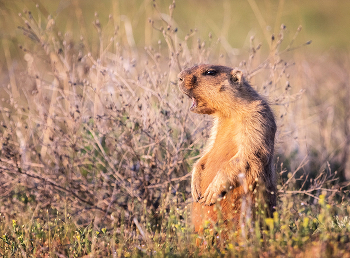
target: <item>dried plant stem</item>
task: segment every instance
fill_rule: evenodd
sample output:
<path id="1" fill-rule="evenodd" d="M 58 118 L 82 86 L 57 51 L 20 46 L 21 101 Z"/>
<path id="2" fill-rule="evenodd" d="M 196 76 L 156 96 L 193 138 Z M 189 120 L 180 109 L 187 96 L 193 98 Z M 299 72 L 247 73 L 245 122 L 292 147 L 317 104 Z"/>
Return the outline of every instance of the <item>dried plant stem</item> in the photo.
<path id="1" fill-rule="evenodd" d="M 258 5 L 257 5 L 255 0 L 247 0 L 253 11 L 257 19 L 263 33 L 266 41 L 270 48 L 271 50 L 271 38 L 266 29 L 267 27 L 266 21 L 265 20 L 259 9 Z"/>
<path id="2" fill-rule="evenodd" d="M 55 78 L 52 84 L 52 89 L 51 102 L 50 104 L 44 131 L 42 144 L 41 151 L 40 153 L 42 158 L 46 157 L 49 140 L 52 134 L 53 123 L 53 119 L 52 118 L 54 113 L 58 90 L 57 89 L 59 85 L 59 82 L 57 78 Z"/>
<path id="3" fill-rule="evenodd" d="M 12 97 L 13 97 L 15 101 L 19 101 L 20 95 L 18 90 L 14 73 L 13 69 L 14 69 L 13 65 L 12 64 L 12 60 L 9 48 L 8 40 L 5 37 L 2 41 L 3 51 L 4 49 L 5 57 L 6 61 L 10 79 L 11 90 L 12 92 Z"/>
<path id="4" fill-rule="evenodd" d="M 304 158 L 297 168 L 298 169 L 295 169 L 290 177 L 283 185 L 279 190 L 279 192 L 283 192 L 283 189 L 287 187 L 292 179 L 294 179 L 297 172 L 302 168 L 308 163 L 307 158 L 308 157 L 304 157 Z"/>

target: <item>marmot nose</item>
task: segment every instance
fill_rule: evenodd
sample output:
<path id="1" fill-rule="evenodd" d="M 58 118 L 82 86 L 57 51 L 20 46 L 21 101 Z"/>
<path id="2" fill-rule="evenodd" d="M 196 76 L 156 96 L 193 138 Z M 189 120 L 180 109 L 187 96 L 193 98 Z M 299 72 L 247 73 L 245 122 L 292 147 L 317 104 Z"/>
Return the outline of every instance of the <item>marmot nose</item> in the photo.
<path id="1" fill-rule="evenodd" d="M 183 82 L 185 79 L 186 75 L 185 71 L 181 71 L 178 75 L 177 77 L 178 77 L 179 82 Z"/>

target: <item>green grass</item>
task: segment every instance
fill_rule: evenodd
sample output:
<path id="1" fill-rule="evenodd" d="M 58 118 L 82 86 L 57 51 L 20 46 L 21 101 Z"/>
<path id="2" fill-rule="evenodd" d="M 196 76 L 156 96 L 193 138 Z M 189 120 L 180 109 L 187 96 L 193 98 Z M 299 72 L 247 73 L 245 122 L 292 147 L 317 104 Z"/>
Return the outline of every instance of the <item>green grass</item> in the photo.
<path id="1" fill-rule="evenodd" d="M 0 99 L 1 122 L 0 127 L 0 202 L 1 206 L 0 237 L 0 254 L 6 257 L 123 257 L 151 256 L 190 257 L 346 257 L 349 252 L 350 213 L 348 199 L 349 136 L 348 63 L 345 56 L 332 53 L 327 56 L 309 55 L 309 34 L 296 26 L 274 26 L 273 31 L 264 31 L 264 21 L 258 18 L 261 13 L 267 24 L 274 25 L 272 21 L 284 22 L 289 3 L 279 9 L 283 2 L 265 2 L 266 6 L 250 1 L 240 3 L 242 11 L 235 22 L 230 1 L 222 2 L 225 12 L 217 11 L 210 18 L 207 12 L 216 6 L 211 3 L 199 6 L 196 16 L 192 11 L 197 2 L 172 5 L 139 1 L 125 7 L 122 2 L 108 3 L 95 15 L 98 6 L 89 2 L 63 6 L 16 2 L 1 3 L 4 17 L 16 17 L 13 23 L 20 27 L 15 34 L 9 31 L 11 42 L 4 38 L 1 45 L 4 54 L 1 77 L 4 82 Z M 192 165 L 199 157 L 209 133 L 211 118 L 189 112 L 190 101 L 177 89 L 177 75 L 180 70 L 198 63 L 217 63 L 241 68 L 254 87 L 268 99 L 274 111 L 278 126 L 275 167 L 278 174 L 278 206 L 273 218 L 262 218 L 260 222 L 243 221 L 247 227 L 237 233 L 233 228 L 226 243 L 217 238 L 208 225 L 204 235 L 209 246 L 197 246 L 191 223 L 191 204 L 190 181 Z M 232 29 L 250 36 L 232 38 Z M 220 222 L 212 227 L 219 235 L 222 229 Z M 237 27 L 248 13 L 251 21 Z M 81 20 L 68 19 L 81 12 Z M 258 31 L 253 36 L 247 32 L 251 29 Z M 268 15 L 273 8 L 280 10 Z"/>
<path id="2" fill-rule="evenodd" d="M 69 257 L 80 257 L 87 254 L 91 254 L 95 257 L 133 257 L 150 256 L 161 257 L 168 256 L 172 257 L 195 256 L 252 257 L 256 256 L 283 257 L 307 256 L 316 257 L 345 257 L 349 250 L 350 210 L 347 202 L 335 205 L 330 205 L 326 203 L 324 195 L 320 195 L 319 201 L 313 204 L 295 195 L 287 195 L 280 199 L 278 210 L 271 219 L 265 219 L 262 223 L 264 230 L 259 227 L 246 227 L 249 237 L 244 238 L 241 231 L 233 232 L 225 245 L 216 238 L 212 245 L 197 247 L 195 243 L 196 238 L 188 224 L 189 208 L 179 209 L 171 202 L 173 208 L 162 210 L 158 210 L 156 214 L 149 213 L 146 206 L 141 217 L 137 218 L 131 215 L 124 215 L 118 220 L 103 228 L 96 228 L 93 221 L 85 226 L 77 226 L 70 214 L 63 215 L 52 210 L 40 210 L 33 218 L 28 218 L 29 211 L 25 214 L 17 215 L 17 220 L 10 221 L 3 216 L 1 218 L 1 254 L 7 257 L 33 256 L 38 257 L 57 257 L 61 255 Z M 210 243 L 213 237 L 209 230 L 205 240 Z M 156 216 L 160 224 L 153 224 Z M 220 233 L 221 226 L 213 227 Z"/>

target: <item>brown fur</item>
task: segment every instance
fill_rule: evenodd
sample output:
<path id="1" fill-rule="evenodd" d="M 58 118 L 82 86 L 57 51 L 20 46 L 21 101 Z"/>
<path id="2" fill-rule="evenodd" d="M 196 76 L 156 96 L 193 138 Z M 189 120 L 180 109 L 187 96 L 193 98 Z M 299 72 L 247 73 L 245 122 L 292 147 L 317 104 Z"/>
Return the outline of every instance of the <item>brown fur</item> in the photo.
<path id="1" fill-rule="evenodd" d="M 190 110 L 200 114 L 209 114 L 214 116 L 214 124 L 211 131 L 211 135 L 203 154 L 193 167 L 192 176 L 192 195 L 194 199 L 192 217 L 196 232 L 201 231 L 203 223 L 207 220 L 217 222 L 219 214 L 215 207 L 219 208 L 224 223 L 230 228 L 234 227 L 238 228 L 241 215 L 242 198 L 250 201 L 251 207 L 255 207 L 257 196 L 257 188 L 258 182 L 264 188 L 262 197 L 267 205 L 267 212 L 271 217 L 276 201 L 276 176 L 273 166 L 274 138 L 275 138 L 276 126 L 273 114 L 267 103 L 245 80 L 241 71 L 224 66 L 200 65 L 182 71 L 178 76 L 180 89 L 193 100 Z"/>

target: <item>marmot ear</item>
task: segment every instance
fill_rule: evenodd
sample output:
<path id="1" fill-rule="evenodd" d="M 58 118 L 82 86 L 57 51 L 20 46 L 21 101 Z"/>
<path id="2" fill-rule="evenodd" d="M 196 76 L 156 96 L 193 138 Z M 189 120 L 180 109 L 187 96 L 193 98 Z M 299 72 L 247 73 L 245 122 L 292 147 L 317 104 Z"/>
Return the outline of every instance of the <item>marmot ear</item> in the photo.
<path id="1" fill-rule="evenodd" d="M 243 73 L 242 71 L 237 69 L 233 69 L 231 72 L 231 77 L 230 79 L 232 83 L 242 85 L 243 83 L 244 78 L 243 77 Z"/>

